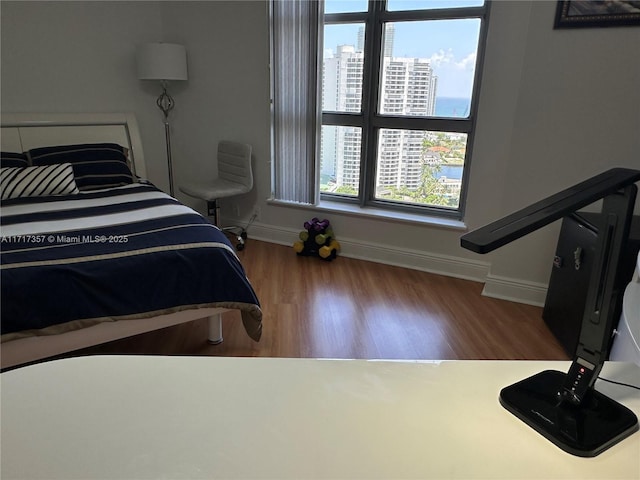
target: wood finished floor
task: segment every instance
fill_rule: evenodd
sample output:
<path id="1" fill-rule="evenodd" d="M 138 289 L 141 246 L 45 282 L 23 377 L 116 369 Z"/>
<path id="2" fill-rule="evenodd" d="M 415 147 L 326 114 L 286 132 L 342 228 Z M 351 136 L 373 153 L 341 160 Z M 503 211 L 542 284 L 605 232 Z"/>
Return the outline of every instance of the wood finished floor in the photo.
<path id="1" fill-rule="evenodd" d="M 329 262 L 312 257 L 298 257 L 291 248 L 249 239 L 247 246 L 239 255 L 263 308 L 263 336 L 259 343 L 252 341 L 244 332 L 238 311 L 223 315 L 224 343 L 214 346 L 206 343 L 207 323 L 201 320 L 83 350 L 81 354 L 146 354 L 320 358 L 396 359 L 504 359 L 567 360 L 568 356 L 543 323 L 541 308 L 481 296 L 482 284 L 408 269 L 341 257 Z"/>

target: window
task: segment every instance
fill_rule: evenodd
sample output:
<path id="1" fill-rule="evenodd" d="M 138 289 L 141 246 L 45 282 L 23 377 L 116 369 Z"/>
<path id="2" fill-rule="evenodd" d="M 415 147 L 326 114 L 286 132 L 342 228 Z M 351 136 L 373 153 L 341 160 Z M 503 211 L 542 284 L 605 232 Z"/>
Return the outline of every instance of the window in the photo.
<path id="1" fill-rule="evenodd" d="M 308 118 L 319 123 L 319 127 L 307 129 L 310 135 L 315 135 L 315 196 L 325 200 L 382 208 L 462 218 L 475 120 L 479 74 L 485 34 L 487 10 L 483 0 L 414 0 L 348 1 L 326 0 L 318 31 L 322 44 L 318 43 L 316 79 L 318 92 L 315 98 L 320 104 Z"/>

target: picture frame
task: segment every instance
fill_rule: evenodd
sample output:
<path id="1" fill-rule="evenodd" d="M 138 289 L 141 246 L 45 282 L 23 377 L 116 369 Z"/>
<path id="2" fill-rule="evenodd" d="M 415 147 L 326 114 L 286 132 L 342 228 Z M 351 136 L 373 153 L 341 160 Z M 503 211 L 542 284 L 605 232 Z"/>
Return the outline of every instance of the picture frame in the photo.
<path id="1" fill-rule="evenodd" d="M 560 0 L 557 4 L 554 29 L 593 27 L 634 26 L 640 26 L 640 1 L 634 0 Z"/>

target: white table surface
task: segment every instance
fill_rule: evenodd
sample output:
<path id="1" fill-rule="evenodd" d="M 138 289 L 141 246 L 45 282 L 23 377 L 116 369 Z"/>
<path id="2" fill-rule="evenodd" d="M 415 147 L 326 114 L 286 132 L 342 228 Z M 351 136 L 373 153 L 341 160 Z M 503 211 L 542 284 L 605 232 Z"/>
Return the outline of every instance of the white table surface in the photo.
<path id="1" fill-rule="evenodd" d="M 157 478 L 388 479 L 412 478 L 509 479 L 640 479 L 640 436 L 638 432 L 594 458 L 579 458 L 564 452 L 501 407 L 497 399 L 501 388 L 545 369 L 568 370 L 569 362 L 482 361 L 412 362 L 347 360 L 125 356 L 98 356 L 48 362 L 1 374 L 1 478 L 123 478 L 130 479 Z M 598 381 L 596 388 L 640 414 L 640 391 Z M 601 376 L 640 385 L 640 366 L 611 362 L 606 364 Z"/>

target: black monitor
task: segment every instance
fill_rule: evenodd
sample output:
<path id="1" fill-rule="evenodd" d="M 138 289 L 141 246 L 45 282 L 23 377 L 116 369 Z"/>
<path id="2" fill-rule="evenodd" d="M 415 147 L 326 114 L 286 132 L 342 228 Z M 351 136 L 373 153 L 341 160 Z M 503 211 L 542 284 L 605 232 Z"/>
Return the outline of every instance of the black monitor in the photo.
<path id="1" fill-rule="evenodd" d="M 461 237 L 461 246 L 481 254 L 489 252 L 597 201 L 602 199 L 601 223 L 598 227 L 595 264 L 591 275 L 577 349 L 568 373 L 548 370 L 504 388 L 500 393 L 500 403 L 508 410 L 565 451 L 578 456 L 595 456 L 638 430 L 638 419 L 632 411 L 595 390 L 593 386 L 608 356 L 614 329 L 618 322 L 616 304 L 622 295 L 616 289 L 619 261 L 628 238 L 637 191 L 636 182 L 640 181 L 640 171 L 622 168 L 613 168 Z"/>

